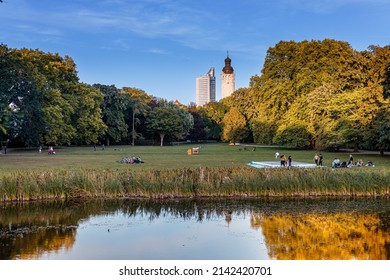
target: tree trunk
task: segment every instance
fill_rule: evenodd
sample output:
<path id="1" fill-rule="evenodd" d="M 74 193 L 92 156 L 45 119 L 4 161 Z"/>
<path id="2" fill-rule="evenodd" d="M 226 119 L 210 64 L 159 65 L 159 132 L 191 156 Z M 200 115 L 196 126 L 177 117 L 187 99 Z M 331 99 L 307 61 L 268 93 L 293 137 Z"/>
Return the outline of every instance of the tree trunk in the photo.
<path id="1" fill-rule="evenodd" d="M 165 136 L 165 134 L 161 133 L 160 134 L 160 145 L 162 148 L 163 144 L 163 140 Z"/>
<path id="2" fill-rule="evenodd" d="M 136 145 L 135 144 L 135 110 L 133 106 L 132 122 L 132 146 Z"/>
<path id="3" fill-rule="evenodd" d="M 316 141 L 317 140 L 313 139 L 311 141 L 311 146 L 313 149 L 317 149 L 316 145 Z"/>

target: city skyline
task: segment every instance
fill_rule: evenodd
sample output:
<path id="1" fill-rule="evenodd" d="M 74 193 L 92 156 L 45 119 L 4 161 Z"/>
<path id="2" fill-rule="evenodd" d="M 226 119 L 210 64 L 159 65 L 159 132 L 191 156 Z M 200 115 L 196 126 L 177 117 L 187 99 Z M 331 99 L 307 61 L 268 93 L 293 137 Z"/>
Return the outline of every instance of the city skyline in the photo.
<path id="1" fill-rule="evenodd" d="M 173 0 L 151 0 L 137 1 L 133 0 L 69 1 L 47 0 L 38 1 L 18 0 L 8 0 L 0 3 L 0 19 L 2 23 L 0 42 L 12 48 L 28 48 L 70 56 L 76 63 L 80 81 L 90 84 L 98 83 L 120 87 L 134 87 L 142 89 L 151 95 L 173 101 L 178 99 L 183 105 L 195 101 L 195 87 L 194 78 L 202 75 L 207 68 L 214 67 L 218 74 L 222 71 L 227 49 L 234 62 L 234 69 L 237 74 L 235 88 L 248 87 L 251 76 L 260 75 L 268 48 L 272 47 L 280 41 L 322 40 L 328 38 L 348 42 L 354 49 L 361 51 L 372 45 L 384 46 L 389 44 L 390 38 L 387 28 L 389 24 L 390 0 L 283 0 L 206 1 L 206 0 L 182 2 Z M 217 83 L 216 100 L 221 99 L 221 86 Z"/>

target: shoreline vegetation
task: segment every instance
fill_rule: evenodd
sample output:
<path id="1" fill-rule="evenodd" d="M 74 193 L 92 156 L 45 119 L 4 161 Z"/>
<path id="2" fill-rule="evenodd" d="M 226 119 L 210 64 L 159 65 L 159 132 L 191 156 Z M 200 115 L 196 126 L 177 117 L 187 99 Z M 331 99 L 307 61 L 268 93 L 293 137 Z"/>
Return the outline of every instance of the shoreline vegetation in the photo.
<path id="1" fill-rule="evenodd" d="M 282 168 L 260 169 L 247 166 L 248 161 L 275 161 L 275 151 L 292 157 L 293 161 L 313 163 L 313 156 L 317 151 L 290 149 L 272 146 L 257 147 L 257 149 L 243 149 L 242 145 L 232 146 L 222 143 L 211 144 L 199 144 L 199 155 L 187 155 L 188 148 L 194 148 L 193 144 L 161 147 L 153 146 L 111 146 L 95 150 L 91 146 L 77 147 L 55 147 L 56 154 L 52 155 L 32 149 L 14 149 L 0 156 L 0 203 L 36 200 L 61 200 L 105 198 L 147 198 L 158 199 L 181 198 L 220 198 L 229 197 L 236 198 L 277 197 L 286 198 L 301 197 L 305 198 L 326 196 L 333 197 L 375 196 L 390 197 L 390 170 L 389 157 L 364 153 L 353 153 L 355 160 L 361 159 L 366 163 L 369 159 L 375 163 L 375 167 L 331 168 L 331 163 L 335 157 L 344 160 L 349 158 L 351 152 L 323 152 L 325 168 L 304 169 L 298 168 Z M 141 164 L 120 164 L 121 158 L 139 156 L 145 162 Z"/>
<path id="2" fill-rule="evenodd" d="M 152 198 L 156 199 L 179 198 L 258 197 L 317 197 L 321 196 L 338 197 L 353 197 L 364 196 L 375 197 L 379 196 L 387 198 L 390 194 L 390 175 L 388 170 L 382 169 L 321 169 L 258 169 L 247 167 L 199 167 L 195 168 L 155 169 L 146 170 L 102 169 L 57 170 L 41 171 L 18 171 L 0 175 L 0 194 L 2 202 L 11 202 L 37 200 L 66 199 L 111 198 Z"/>

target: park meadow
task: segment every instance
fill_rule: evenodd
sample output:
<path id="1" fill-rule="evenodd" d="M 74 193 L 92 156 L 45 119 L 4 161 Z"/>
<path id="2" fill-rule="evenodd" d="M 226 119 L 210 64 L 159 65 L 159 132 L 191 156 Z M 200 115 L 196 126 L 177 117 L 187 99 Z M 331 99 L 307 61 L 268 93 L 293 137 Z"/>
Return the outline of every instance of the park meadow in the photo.
<path id="1" fill-rule="evenodd" d="M 304 169 L 298 168 L 256 169 L 246 165 L 251 161 L 277 161 L 274 156 L 276 151 L 292 157 L 294 161 L 312 163 L 316 151 L 291 149 L 271 146 L 232 146 L 225 143 L 189 144 L 159 147 L 153 146 L 98 146 L 95 151 L 93 146 L 73 147 L 55 147 L 55 155 L 48 155 L 47 149 L 39 153 L 37 149 L 14 149 L 5 154 L 0 155 L 0 196 L 3 202 L 10 201 L 42 200 L 53 199 L 114 198 L 131 198 L 228 197 L 311 197 L 325 196 L 340 197 L 363 196 L 390 196 L 390 156 L 380 156 L 379 153 L 365 152 L 352 153 L 356 162 L 359 158 L 365 162 L 372 161 L 376 167 L 331 168 L 331 163 L 336 157 L 346 162 L 352 152 L 348 151 L 335 153 L 323 152 L 325 168 Z M 140 157 L 144 163 L 134 164 L 120 163 L 123 158 Z M 199 155 L 188 155 L 187 150 L 199 147 Z"/>

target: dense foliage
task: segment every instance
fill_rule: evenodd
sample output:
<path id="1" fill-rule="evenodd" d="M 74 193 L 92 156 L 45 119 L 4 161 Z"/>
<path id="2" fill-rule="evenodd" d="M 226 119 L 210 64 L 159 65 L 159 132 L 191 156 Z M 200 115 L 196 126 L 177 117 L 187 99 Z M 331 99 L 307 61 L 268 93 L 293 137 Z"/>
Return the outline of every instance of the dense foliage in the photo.
<path id="1" fill-rule="evenodd" d="M 352 49 L 348 43 L 328 39 L 321 41 L 281 42 L 268 50 L 261 76 L 252 76 L 249 88 L 245 91 L 239 90 L 226 100 L 221 101 L 231 107 L 235 107 L 245 116 L 251 130 L 253 139 L 256 143 L 271 144 L 279 144 L 302 148 L 337 149 L 342 147 L 378 149 L 382 151 L 389 148 L 389 127 L 388 123 L 390 86 L 390 46 L 383 47 L 371 46 L 368 51 L 359 52 Z"/>
<path id="2" fill-rule="evenodd" d="M 103 96 L 101 92 L 90 86 L 79 82 L 76 70 L 76 65 L 70 57 L 63 58 L 57 54 L 45 53 L 38 50 L 16 49 L 10 49 L 4 45 L 0 45 L 0 67 L 1 71 L 0 88 L 1 98 L 0 109 L 2 113 L 1 124 L 5 130 L 2 135 L 3 139 L 9 139 L 14 142 L 30 146 L 35 146 L 43 144 L 53 145 L 57 144 L 86 143 L 93 143 L 97 141 L 99 136 L 105 132 L 107 128 L 102 119 L 100 106 L 103 100 Z"/>
<path id="3" fill-rule="evenodd" d="M 17 49 L 9 48 L 5 45 L 0 45 L 0 139 L 3 145 L 25 146 L 87 144 L 108 144 L 112 143 L 125 144 L 143 139 L 148 135 L 153 139 L 156 134 L 161 134 L 161 127 L 153 126 L 154 111 L 169 110 L 175 113 L 179 126 L 170 128 L 163 132 L 172 140 L 185 138 L 193 126 L 193 117 L 188 111 L 170 102 L 152 97 L 140 89 L 128 87 L 119 89 L 114 86 L 96 84 L 92 86 L 80 82 L 77 75 L 76 65 L 70 57 L 66 56 L 64 58 L 57 54 L 45 53 L 39 50 Z M 172 114 L 166 114 L 165 122 L 172 125 Z"/>
<path id="4" fill-rule="evenodd" d="M 203 107 L 185 106 L 151 96 L 142 90 L 130 87 L 119 89 L 112 85 L 87 85 L 79 81 L 74 61 L 68 56 L 62 57 L 57 54 L 45 53 L 38 50 L 12 49 L 0 44 L 0 136 L 2 141 L 10 140 L 12 144 L 25 146 L 106 143 L 127 144 L 137 142 L 161 144 L 165 141 L 190 140 L 194 141 L 211 140 L 240 141 L 264 144 L 277 144 L 295 147 L 333 150 L 343 147 L 376 149 L 382 152 L 390 149 L 390 47 L 371 46 L 365 51 L 356 51 L 346 42 L 326 39 L 322 41 L 282 41 L 268 49 L 261 74 L 251 77 L 249 88 L 241 88 L 219 102 L 211 102 Z"/>

